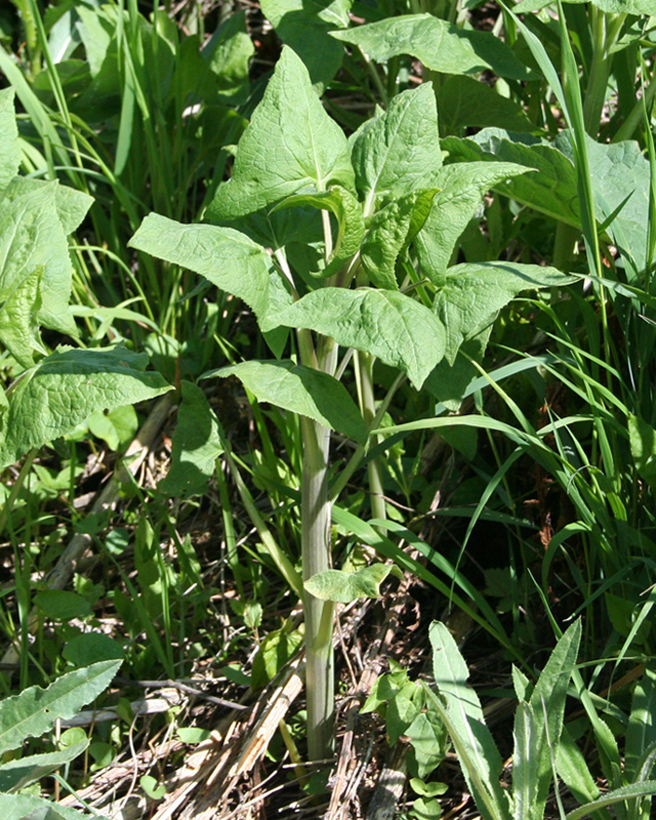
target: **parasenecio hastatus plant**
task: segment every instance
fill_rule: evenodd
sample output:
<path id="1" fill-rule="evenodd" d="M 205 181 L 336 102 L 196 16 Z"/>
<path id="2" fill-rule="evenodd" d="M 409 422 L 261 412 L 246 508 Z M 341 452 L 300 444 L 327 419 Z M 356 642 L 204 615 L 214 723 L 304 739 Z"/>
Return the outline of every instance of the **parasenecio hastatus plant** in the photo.
<path id="1" fill-rule="evenodd" d="M 389 568 L 376 564 L 353 575 L 331 568 L 330 507 L 368 448 L 378 444 L 382 417 L 395 391 L 406 378 L 417 391 L 426 384 L 434 395 L 455 405 L 472 375 L 471 359 L 482 358 L 497 311 L 523 290 L 565 285 L 573 280 L 551 267 L 500 262 L 449 266 L 457 241 L 489 187 L 528 170 L 514 164 L 473 162 L 444 166 L 439 141 L 435 96 L 430 82 L 401 93 L 348 138 L 324 109 L 301 59 L 285 46 L 267 89 L 237 147 L 232 178 L 219 187 L 200 224 L 184 225 L 154 213 L 147 216 L 131 241 L 133 247 L 200 274 L 221 289 L 243 300 L 252 310 L 275 359 L 243 362 L 205 375 L 236 375 L 256 398 L 301 416 L 303 448 L 301 491 L 302 580 L 267 532 L 269 550 L 292 588 L 302 596 L 305 615 L 308 756 L 314 761 L 330 757 L 333 749 L 333 603 L 376 593 Z M 330 443 L 332 430 L 354 440 L 359 447 L 329 487 Z M 373 518 L 386 518 L 379 463 L 372 459 L 367 466 Z M 399 373 L 379 405 L 374 394 L 374 365 L 377 359 Z M 352 371 L 357 403 L 344 383 Z"/>

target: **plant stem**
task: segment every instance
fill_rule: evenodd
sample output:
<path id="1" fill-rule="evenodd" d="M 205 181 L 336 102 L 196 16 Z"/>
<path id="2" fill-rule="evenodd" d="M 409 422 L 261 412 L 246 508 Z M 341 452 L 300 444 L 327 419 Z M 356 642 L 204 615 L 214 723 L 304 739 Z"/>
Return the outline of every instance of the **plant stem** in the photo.
<path id="1" fill-rule="evenodd" d="M 332 640 L 333 602 L 321 600 L 304 591 L 306 664 L 307 722 L 308 750 L 310 761 L 321 760 L 331 756 L 334 748 L 333 726 L 334 720 L 334 674 Z M 330 430 L 318 423 L 302 416 L 302 433 L 304 447 L 302 489 L 302 561 L 304 582 L 316 574 L 330 568 L 330 506 L 328 498 L 327 467 Z"/>
<path id="2" fill-rule="evenodd" d="M 360 351 L 355 351 L 355 371 L 360 409 L 365 422 L 370 429 L 375 415 L 375 402 L 373 388 L 373 368 L 374 358 L 370 354 Z M 381 463 L 379 459 L 372 459 L 367 465 L 372 518 L 386 520 L 386 507 L 383 495 L 383 489 Z M 369 443 L 369 447 L 375 447 L 379 442 L 378 435 L 371 435 Z"/>
<path id="3" fill-rule="evenodd" d="M 333 602 L 321 600 L 304 590 L 306 667 L 307 723 L 308 753 L 310 761 L 318 761 L 332 757 L 334 750 L 334 662 L 332 641 L 334 606 Z M 317 573 L 331 568 L 331 543 L 330 539 L 331 505 L 328 493 L 328 476 L 330 429 L 304 416 L 301 420 L 303 454 L 301 516 L 303 581 L 307 580 Z M 301 351 L 306 363 L 332 375 L 336 364 L 338 347 L 332 338 L 318 336 L 316 349 L 305 339 L 301 339 Z"/>

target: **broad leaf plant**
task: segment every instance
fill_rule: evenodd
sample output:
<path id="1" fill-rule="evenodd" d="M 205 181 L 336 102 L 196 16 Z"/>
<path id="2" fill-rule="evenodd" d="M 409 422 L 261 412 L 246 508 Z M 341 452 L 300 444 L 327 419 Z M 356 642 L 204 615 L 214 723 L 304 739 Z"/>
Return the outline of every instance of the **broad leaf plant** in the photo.
<path id="1" fill-rule="evenodd" d="M 304 64 L 291 48 L 285 47 L 264 95 L 238 145 L 231 179 L 219 187 L 200 224 L 184 225 L 157 214 L 147 216 L 130 243 L 138 249 L 197 273 L 249 305 L 275 358 L 263 361 L 246 361 L 210 374 L 221 377 L 235 374 L 256 397 L 300 416 L 304 448 L 301 499 L 302 562 L 309 756 L 316 761 L 331 756 L 333 745 L 333 601 L 346 598 L 335 586 L 330 537 L 331 504 L 367 448 L 379 444 L 381 418 L 393 393 L 406 378 L 417 391 L 427 384 L 434 395 L 456 405 L 474 370 L 471 360 L 482 358 L 497 311 L 523 290 L 566 285 L 572 280 L 552 267 L 513 263 L 451 264 L 456 244 L 487 190 L 528 170 L 513 163 L 471 162 L 445 166 L 440 148 L 435 94 L 430 82 L 401 93 L 348 138 L 325 111 Z M 330 445 L 334 432 L 351 438 L 359 445 L 351 461 L 329 487 Z M 369 460 L 368 474 L 374 518 L 386 517 L 379 463 Z M 378 359 L 399 374 L 380 405 L 376 403 L 374 365 Z M 384 573 L 343 585 L 355 595 L 374 594 Z"/>

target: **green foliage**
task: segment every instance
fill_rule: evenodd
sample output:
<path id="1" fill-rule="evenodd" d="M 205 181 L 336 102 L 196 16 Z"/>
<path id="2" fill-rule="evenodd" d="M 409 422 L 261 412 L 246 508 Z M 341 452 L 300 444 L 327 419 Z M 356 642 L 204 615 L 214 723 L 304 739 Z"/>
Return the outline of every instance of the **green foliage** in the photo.
<path id="1" fill-rule="evenodd" d="M 67 673 L 59 678 L 46 689 L 32 687 L 0 702 L 0 750 L 4 753 L 17 749 L 29 738 L 37 737 L 51 730 L 56 720 L 72 718 L 82 706 L 92 700 L 109 685 L 121 664 L 120 660 L 106 660 Z M 42 798 L 15 793 L 78 758 L 90 744 L 86 739 L 54 752 L 26 756 L 3 763 L 0 767 L 0 805 L 7 816 L 17 818 L 35 817 L 72 819 L 81 817 L 80 813 L 64 808 L 55 808 Z"/>
<path id="2" fill-rule="evenodd" d="M 464 660 L 446 626 L 438 622 L 432 625 L 430 635 L 432 644 L 436 693 L 427 688 L 429 709 L 434 709 L 444 722 L 457 753 L 465 778 L 482 816 L 488 820 L 542 820 L 550 787 L 556 773 L 561 774 L 576 795 L 592 794 L 592 801 L 566 814 L 567 820 L 576 820 L 609 806 L 631 801 L 632 806 L 646 795 L 656 794 L 656 781 L 648 780 L 648 771 L 633 772 L 633 781 L 601 796 L 594 785 L 582 756 L 576 752 L 570 756 L 575 747 L 566 739 L 562 745 L 564 708 L 570 679 L 574 674 L 581 633 L 581 621 L 575 621 L 560 639 L 534 686 L 519 670 L 513 669 L 513 683 L 518 701 L 513 730 L 514 742 L 512 792 L 500 789 L 501 757 L 485 723 L 478 696 L 467 684 L 468 671 Z M 633 720 L 640 721 L 642 702 L 634 704 Z"/>

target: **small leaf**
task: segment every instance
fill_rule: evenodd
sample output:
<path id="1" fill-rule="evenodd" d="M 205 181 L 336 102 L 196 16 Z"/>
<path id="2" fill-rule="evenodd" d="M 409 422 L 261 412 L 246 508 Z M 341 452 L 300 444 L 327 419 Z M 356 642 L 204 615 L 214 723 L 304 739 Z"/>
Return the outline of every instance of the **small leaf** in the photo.
<path id="1" fill-rule="evenodd" d="M 201 388 L 187 381 L 181 381 L 182 402 L 179 407 L 177 424 L 173 436 L 171 466 L 167 475 L 158 485 L 158 489 L 170 496 L 187 496 L 205 493 L 208 483 L 216 468 L 216 461 L 223 451 L 221 426 L 210 406 Z"/>
<path id="2" fill-rule="evenodd" d="M 459 238 L 479 207 L 485 193 L 501 181 L 525 173 L 527 168 L 509 163 L 488 163 L 472 161 L 444 166 L 438 173 L 435 183 L 438 190 L 433 199 L 430 212 L 414 243 L 424 272 L 438 287 L 444 284 L 446 271 Z"/>
<path id="3" fill-rule="evenodd" d="M 288 361 L 278 362 L 251 361 L 213 371 L 204 376 L 218 376 L 222 378 L 234 375 L 261 401 L 270 402 L 284 409 L 303 415 L 344 434 L 363 444 L 367 441 L 368 431 L 360 412 L 345 387 L 333 377 L 326 373 Z"/>
<path id="4" fill-rule="evenodd" d="M 419 390 L 428 375 L 443 356 L 445 335 L 443 325 L 431 311 L 407 295 L 394 291 L 363 288 L 356 290 L 326 287 L 307 294 L 281 315 L 280 322 L 291 327 L 307 328 L 332 337 L 341 345 L 370 353 L 392 367 L 398 367 L 407 373 L 414 386 Z"/>
<path id="5" fill-rule="evenodd" d="M 139 780 L 140 786 L 149 798 L 153 800 L 160 800 L 166 793 L 166 786 L 163 784 L 157 785 L 158 781 L 150 775 L 142 775 Z"/>
<path id="6" fill-rule="evenodd" d="M 300 648 L 303 642 L 303 632 L 299 630 L 293 630 L 290 622 L 286 622 L 280 629 L 268 633 L 262 642 L 253 661 L 251 683 L 254 690 L 264 686 L 274 678 L 296 653 Z"/>
<path id="7" fill-rule="evenodd" d="M 77 593 L 66 590 L 43 590 L 34 595 L 34 602 L 46 617 L 56 621 L 65 622 L 75 618 L 87 618 L 91 612 L 91 606 L 87 599 Z"/>
<path id="8" fill-rule="evenodd" d="M 653 487 L 656 487 L 656 430 L 640 417 L 630 414 L 628 418 L 628 425 L 631 454 L 636 468 L 641 477 Z"/>
<path id="9" fill-rule="evenodd" d="M 304 588 L 316 598 L 341 603 L 349 603 L 360 598 L 376 598 L 380 596 L 379 586 L 393 570 L 393 565 L 376 563 L 351 573 L 333 569 L 323 571 L 314 575 L 304 583 Z"/>

